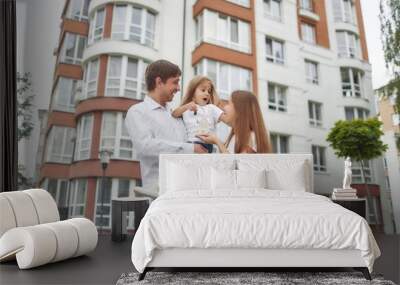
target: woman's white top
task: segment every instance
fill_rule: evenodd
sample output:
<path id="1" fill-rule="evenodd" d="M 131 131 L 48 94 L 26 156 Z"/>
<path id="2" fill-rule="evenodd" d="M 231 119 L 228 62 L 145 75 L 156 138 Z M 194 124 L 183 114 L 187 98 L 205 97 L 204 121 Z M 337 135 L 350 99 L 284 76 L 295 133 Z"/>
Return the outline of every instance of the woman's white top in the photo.
<path id="1" fill-rule="evenodd" d="M 251 132 L 250 138 L 250 142 L 249 146 L 255 151 L 257 152 L 257 147 L 256 143 L 255 134 L 254 132 Z M 235 135 L 232 137 L 227 148 L 228 152 L 232 154 L 235 153 Z"/>
<path id="2" fill-rule="evenodd" d="M 215 133 L 216 131 L 216 126 L 220 117 L 223 112 L 220 108 L 213 104 L 208 104 L 203 106 L 197 105 L 197 112 L 192 111 L 188 110 L 184 112 L 182 116 L 186 129 L 187 133 L 188 141 L 198 141 L 202 142 L 203 141 L 196 136 L 197 135 L 210 132 Z"/>

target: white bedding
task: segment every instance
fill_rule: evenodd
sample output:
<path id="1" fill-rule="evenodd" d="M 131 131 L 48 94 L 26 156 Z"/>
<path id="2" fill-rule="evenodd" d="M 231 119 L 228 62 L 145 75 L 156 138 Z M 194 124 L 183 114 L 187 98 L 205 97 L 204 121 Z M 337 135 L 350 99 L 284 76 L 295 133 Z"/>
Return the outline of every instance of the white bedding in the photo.
<path id="1" fill-rule="evenodd" d="M 369 226 L 365 219 L 354 213 L 332 202 L 326 197 L 306 192 L 258 189 L 248 189 L 237 191 L 222 191 L 211 193 L 200 191 L 168 192 L 162 195 L 153 202 L 138 228 L 132 244 L 132 261 L 136 269 L 141 273 L 152 259 L 154 249 L 177 248 L 261 248 L 342 249 L 359 249 L 367 267 L 372 272 L 374 260 L 380 256 L 380 252 Z"/>

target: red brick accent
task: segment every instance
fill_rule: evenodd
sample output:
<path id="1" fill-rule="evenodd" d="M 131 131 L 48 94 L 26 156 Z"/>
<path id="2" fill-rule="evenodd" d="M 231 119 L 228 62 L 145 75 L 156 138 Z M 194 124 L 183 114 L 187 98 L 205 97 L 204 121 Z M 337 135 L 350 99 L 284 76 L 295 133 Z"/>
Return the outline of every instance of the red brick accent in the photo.
<path id="1" fill-rule="evenodd" d="M 97 159 L 99 154 L 100 138 L 101 133 L 102 113 L 100 112 L 94 112 L 93 130 L 92 134 L 91 149 L 90 158 L 93 159 Z"/>
<path id="2" fill-rule="evenodd" d="M 74 128 L 76 127 L 75 117 L 73 113 L 62 112 L 58 111 L 51 111 L 48 118 L 48 128 L 49 128 L 54 125 L 67 127 Z"/>
<path id="3" fill-rule="evenodd" d="M 61 63 L 57 65 L 55 74 L 56 78 L 61 76 L 64 77 L 80 80 L 82 79 L 83 75 L 83 71 L 81 66 L 77 65 Z"/>
<path id="4" fill-rule="evenodd" d="M 368 62 L 369 60 L 368 50 L 367 48 L 365 32 L 363 17 L 362 12 L 360 0 L 355 0 L 355 7 L 357 18 L 357 22 L 359 30 L 360 39 L 360 43 L 362 52 L 362 56 L 363 60 Z"/>
<path id="5" fill-rule="evenodd" d="M 110 38 L 111 36 L 112 19 L 113 13 L 113 4 L 107 4 L 105 8 L 105 14 L 104 31 L 104 38 Z"/>
<path id="6" fill-rule="evenodd" d="M 123 97 L 95 97 L 82 101 L 77 105 L 76 109 L 75 116 L 78 117 L 85 113 L 97 111 L 118 111 L 125 112 L 133 105 L 142 101 Z"/>

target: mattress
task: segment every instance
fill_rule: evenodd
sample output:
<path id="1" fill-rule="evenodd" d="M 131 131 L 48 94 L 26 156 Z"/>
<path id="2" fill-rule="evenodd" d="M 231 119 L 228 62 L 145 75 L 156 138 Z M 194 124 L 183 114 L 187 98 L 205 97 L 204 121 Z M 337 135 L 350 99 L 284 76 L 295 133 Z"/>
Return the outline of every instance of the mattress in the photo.
<path id="1" fill-rule="evenodd" d="M 197 248 L 201 249 L 214 248 L 278 249 L 308 249 L 359 250 L 366 266 L 372 272 L 374 260 L 380 256 L 380 251 L 368 224 L 364 218 L 334 203 L 326 197 L 308 192 L 259 189 L 242 189 L 238 191 L 225 190 L 211 193 L 195 191 L 168 192 L 160 196 L 151 204 L 136 233 L 132 245 L 132 263 L 140 273 L 152 259 L 156 249 L 180 248 Z"/>

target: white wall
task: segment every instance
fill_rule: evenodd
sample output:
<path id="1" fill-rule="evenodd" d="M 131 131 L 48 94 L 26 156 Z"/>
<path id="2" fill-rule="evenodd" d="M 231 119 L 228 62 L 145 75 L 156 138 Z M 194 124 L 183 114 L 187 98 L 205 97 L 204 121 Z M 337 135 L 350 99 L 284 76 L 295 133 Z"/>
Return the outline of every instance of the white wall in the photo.
<path id="1" fill-rule="evenodd" d="M 17 67 L 19 72 L 31 72 L 33 94 L 35 94 L 33 112 L 32 116 L 34 127 L 30 138 L 26 140 L 21 141 L 18 146 L 19 156 L 19 164 L 23 164 L 26 169 L 26 177 L 34 177 L 35 173 L 35 168 L 36 156 L 39 141 L 40 125 L 38 111 L 42 109 L 48 110 L 55 62 L 53 54 L 54 47 L 57 47 L 60 30 L 61 15 L 64 4 L 64 0 L 16 0 L 17 20 Z"/>
<path id="2" fill-rule="evenodd" d="M 334 187 L 340 187 L 343 176 L 343 159 L 338 159 L 326 140 L 326 136 L 337 120 L 345 119 L 344 106 L 351 106 L 362 107 L 370 110 L 371 117 L 375 115 L 374 98 L 371 80 L 371 65 L 360 60 L 348 59 L 338 59 L 337 55 L 335 25 L 330 1 L 326 4 L 330 49 L 305 43 L 298 38 L 297 8 L 295 0 L 283 1 L 282 21 L 278 22 L 264 15 L 262 1 L 256 1 L 256 25 L 258 84 L 258 93 L 266 124 L 270 131 L 290 135 L 289 144 L 289 152 L 311 152 L 311 145 L 313 144 L 327 147 L 326 157 L 327 163 L 327 173 L 315 173 L 314 180 L 316 193 L 327 194 L 331 193 Z M 364 70 L 364 99 L 354 98 L 346 98 L 342 97 L 340 69 L 341 66 L 350 66 Z M 268 109 L 267 84 L 268 80 L 288 87 L 287 98 L 288 109 L 286 113 L 272 111 Z M 266 53 L 265 35 L 285 41 L 285 62 L 283 66 L 268 62 L 265 57 Z M 323 123 L 322 127 L 314 127 L 309 125 L 308 100 L 316 101 L 322 103 L 322 117 Z M 306 82 L 304 58 L 319 62 L 319 85 L 314 85 Z M 372 161 L 373 175 L 373 180 L 381 186 L 382 191 L 385 191 L 382 158 Z M 388 216 L 384 214 L 385 222 L 387 222 Z M 382 201 L 382 206 L 386 205 L 386 201 Z M 380 199 L 385 199 L 384 194 Z"/>
<path id="3" fill-rule="evenodd" d="M 384 133 L 383 139 L 384 143 L 388 145 L 388 149 L 385 156 L 387 163 L 387 168 L 388 166 L 387 172 L 390 182 L 390 186 L 392 202 L 394 219 L 395 219 L 396 229 L 397 233 L 400 233 L 400 162 L 397 149 L 395 142 L 395 133 L 392 131 L 388 131 Z"/>

